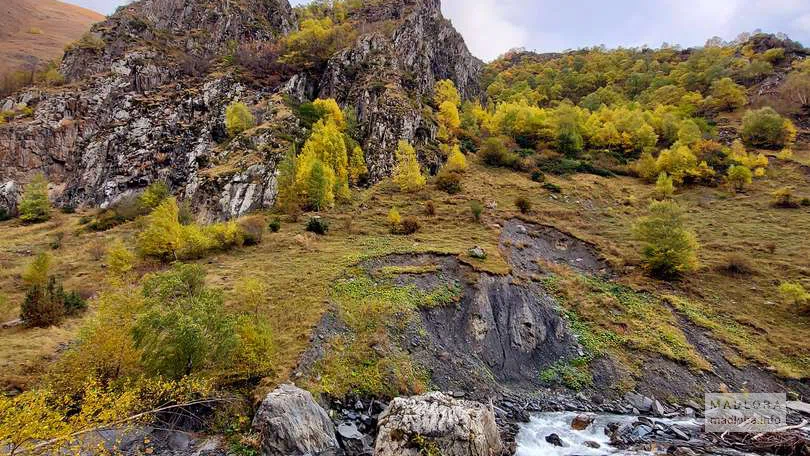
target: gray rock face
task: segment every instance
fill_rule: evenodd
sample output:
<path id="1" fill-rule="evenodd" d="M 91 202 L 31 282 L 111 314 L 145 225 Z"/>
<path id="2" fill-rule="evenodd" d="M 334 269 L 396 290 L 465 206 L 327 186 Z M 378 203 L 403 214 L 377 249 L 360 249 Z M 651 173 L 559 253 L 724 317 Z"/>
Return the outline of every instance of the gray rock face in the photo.
<path id="1" fill-rule="evenodd" d="M 503 448 L 495 421 L 494 411 L 479 403 L 454 399 L 436 392 L 420 396 L 394 399 L 379 419 L 379 430 L 374 452 L 378 456 L 398 456 L 423 454 L 419 450 L 433 449 L 443 456 L 489 456 L 502 454 Z"/>
<path id="2" fill-rule="evenodd" d="M 470 54 L 462 37 L 442 15 L 439 0 L 399 0 L 366 7 L 359 14 L 373 21 L 398 20 L 398 26 L 391 32 L 374 31 L 360 37 L 353 47 L 337 54 L 330 59 L 318 85 L 318 96 L 335 98 L 339 103 L 356 107 L 370 178 L 374 181 L 391 174 L 395 162 L 394 152 L 401 138 L 424 146 L 436 138 L 437 126 L 425 116 L 421 98 L 431 96 L 436 82 L 443 79 L 453 79 L 464 99 L 478 98 L 481 92 L 479 78 L 483 63 Z M 431 169 L 438 168 L 441 158 L 423 152 L 419 158 Z M 303 90 L 299 82 L 298 91 Z"/>
<path id="3" fill-rule="evenodd" d="M 113 16 L 95 26 L 88 37 L 67 50 L 60 70 L 72 84 L 47 90 L 32 89 L 0 101 L 0 107 L 24 104 L 34 109 L 33 118 L 15 119 L 0 127 L 0 183 L 13 180 L 22 185 L 36 173 L 44 172 L 53 186 L 52 196 L 60 205 L 107 207 L 159 180 L 167 182 L 174 193 L 191 201 L 203 219 L 227 219 L 273 205 L 276 194 L 276 166 L 292 142 L 302 142 L 301 129 L 296 119 L 278 115 L 287 108 L 280 95 L 271 89 L 245 86 L 232 71 L 207 75 L 207 62 L 231 52 L 229 42 L 269 41 L 298 27 L 288 0 L 249 0 L 217 2 L 206 0 L 141 0 L 120 8 Z M 422 98 L 431 95 L 436 80 L 452 78 L 466 98 L 478 97 L 481 62 L 470 55 L 460 35 L 442 18 L 438 0 L 399 0 L 378 4 L 370 2 L 356 11 L 361 36 L 350 48 L 333 56 L 324 68 L 294 76 L 281 89 L 301 98 L 336 97 L 341 104 L 357 107 L 359 125 L 358 138 L 363 144 L 372 181 L 392 173 L 397 140 L 407 139 L 422 145 L 431 145 L 437 129 L 422 105 Z M 259 123 L 268 128 L 229 142 L 224 125 L 224 110 L 231 101 L 242 101 L 252 107 Z M 434 146 L 420 148 L 420 159 L 435 171 L 442 159 Z"/>
<path id="4" fill-rule="evenodd" d="M 637 393 L 633 392 L 627 392 L 623 398 L 634 408 L 642 412 L 647 412 L 651 410 L 653 406 L 653 399 L 649 398 Z"/>
<path id="5" fill-rule="evenodd" d="M 325 410 L 314 401 L 310 393 L 291 385 L 283 385 L 266 396 L 256 414 L 252 424 L 253 430 L 260 435 L 263 455 L 272 456 L 336 455 L 339 449 L 334 426 Z"/>
<path id="6" fill-rule="evenodd" d="M 15 216 L 17 213 L 17 207 L 21 194 L 21 189 L 13 180 L 0 185 L 0 213 L 5 213 L 6 216 Z"/>
<path id="7" fill-rule="evenodd" d="M 199 0 L 141 0 L 120 8 L 112 17 L 93 26 L 91 33 L 95 41 L 73 46 L 67 50 L 60 70 L 71 82 L 114 69 L 116 61 L 147 43 L 152 51 L 145 56 L 140 66 L 134 69 L 133 76 L 152 83 L 136 87 L 147 90 L 162 82 L 170 80 L 170 76 L 189 69 L 190 62 L 206 60 L 221 52 L 231 40 L 247 41 L 258 40 L 268 40 L 295 28 L 295 18 L 287 0 L 244 0 L 239 2 Z M 181 53 L 186 57 L 179 59 L 168 58 L 173 53 Z"/>

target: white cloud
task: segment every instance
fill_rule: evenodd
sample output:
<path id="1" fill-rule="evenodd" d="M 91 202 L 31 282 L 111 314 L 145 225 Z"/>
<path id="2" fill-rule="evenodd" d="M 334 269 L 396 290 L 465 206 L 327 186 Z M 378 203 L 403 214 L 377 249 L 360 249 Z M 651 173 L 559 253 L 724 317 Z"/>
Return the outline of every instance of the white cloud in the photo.
<path id="1" fill-rule="evenodd" d="M 802 32 L 810 34 L 810 13 L 801 16 L 795 19 L 792 24 L 795 28 Z"/>
<path id="2" fill-rule="evenodd" d="M 473 54 L 487 61 L 495 58 L 509 49 L 515 47 L 526 46 L 530 35 L 527 30 L 510 20 L 508 16 L 512 2 L 508 1 L 486 0 L 443 0 L 442 5 L 443 12 L 446 17 L 451 19 L 457 30 L 463 35 L 470 50 Z"/>

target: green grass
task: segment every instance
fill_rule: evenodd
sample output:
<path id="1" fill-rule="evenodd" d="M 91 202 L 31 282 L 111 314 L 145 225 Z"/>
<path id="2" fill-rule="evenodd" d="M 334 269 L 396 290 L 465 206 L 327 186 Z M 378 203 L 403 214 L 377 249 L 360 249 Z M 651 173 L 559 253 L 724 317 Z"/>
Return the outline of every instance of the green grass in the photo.
<path id="1" fill-rule="evenodd" d="M 589 367 L 590 359 L 587 357 L 580 357 L 567 361 L 559 361 L 540 373 L 540 380 L 547 384 L 555 384 L 562 385 L 573 390 L 578 391 L 593 385 L 593 379 Z"/>
<path id="2" fill-rule="evenodd" d="M 390 333 L 402 333 L 407 327 L 421 324 L 416 311 L 427 297 L 413 286 L 404 287 L 386 283 L 376 283 L 366 275 L 357 275 L 336 284 L 331 297 L 337 306 L 338 315 L 348 328 L 350 332 L 333 337 L 328 343 L 327 356 L 318 362 L 315 371 L 317 375 L 310 383 L 310 389 L 339 397 L 351 393 L 377 396 L 390 397 L 405 393 L 417 393 L 425 391 L 429 380 L 427 374 L 412 361 L 409 356 L 393 341 Z"/>
<path id="3" fill-rule="evenodd" d="M 413 275 L 428 274 L 438 272 L 440 269 L 439 265 L 433 264 L 428 264 L 424 265 L 391 266 L 387 266 L 380 268 L 379 273 L 384 276 Z"/>
<path id="4" fill-rule="evenodd" d="M 534 210 L 524 220 L 549 224 L 596 245 L 618 273 L 623 288 L 560 274 L 556 280 L 563 299 L 569 284 L 574 292 L 562 303 L 586 347 L 606 346 L 610 355 L 634 364 L 637 351 L 658 353 L 699 369 L 706 363 L 686 344 L 669 307 L 649 297 L 676 294 L 689 302 L 693 321 L 704 317 L 704 326 L 717 338 L 736 350 L 741 361 L 774 366 L 781 375 L 797 378 L 810 378 L 810 368 L 805 341 L 810 337 L 810 318 L 780 300 L 774 283 L 782 280 L 799 281 L 810 289 L 810 247 L 803 226 L 810 226 L 810 209 L 780 210 L 770 205 L 772 191 L 790 184 L 798 195 L 810 195 L 806 172 L 795 162 L 778 162 L 771 167 L 768 178 L 756 180 L 746 194 L 734 195 L 721 188 L 695 187 L 680 189 L 675 199 L 687 210 L 687 222 L 701 241 L 701 270 L 671 286 L 645 277 L 639 266 L 638 246 L 629 233 L 634 219 L 644 213 L 654 187 L 631 177 L 606 178 L 592 175 L 546 176 L 563 191 L 554 195 L 526 175 L 509 170 L 485 168 L 472 160 L 461 193 L 451 196 L 430 186 L 420 194 L 402 194 L 388 181 L 354 193 L 352 203 L 322 213 L 332 228 L 326 236 L 314 237 L 303 230 L 309 213 L 296 222 L 285 218 L 280 232 L 264 238 L 263 244 L 215 254 L 202 260 L 210 286 L 224 289 L 228 297 L 242 277 L 254 277 L 265 283 L 271 293 L 259 311 L 270 319 L 280 349 L 273 355 L 277 373 L 263 383 L 265 389 L 287 380 L 324 312 L 329 309 L 333 285 L 360 261 L 394 253 L 437 253 L 454 255 L 478 271 L 506 275 L 511 269 L 498 250 L 500 224 L 519 215 L 513 204 L 519 195 L 528 198 Z M 51 221 L 37 225 L 22 225 L 15 221 L 0 222 L 0 289 L 8 300 L 0 305 L 0 320 L 16 319 L 25 291 L 19 276 L 27 263 L 40 251 L 49 250 L 55 257 L 54 273 L 64 278 L 66 288 L 93 294 L 103 288 L 105 272 L 102 262 L 94 259 L 93 248 L 120 237 L 130 244 L 139 222 L 130 222 L 103 233 L 86 233 L 78 222 L 83 214 L 55 214 Z M 0 330 L 0 385 L 31 385 L 57 355 L 58 347 L 75 339 L 83 320 L 70 318 L 63 326 L 41 330 Z M 392 236 L 386 219 L 389 208 L 396 206 L 403 216 L 415 216 L 423 228 L 412 236 Z M 730 277 L 719 270 L 732 251 L 749 257 L 756 271 L 749 277 Z M 433 273 L 433 265 L 383 270 L 386 275 Z M 434 290 L 434 305 L 454 305 L 455 290 Z M 473 221 L 468 206 L 475 199 L 486 206 L 480 222 Z M 489 253 L 485 261 L 472 260 L 466 252 L 477 244 Z M 61 248 L 52 252 L 50 243 L 59 232 L 65 233 Z M 426 216 L 424 206 L 429 199 L 436 205 L 436 216 Z M 234 298 L 225 305 L 236 307 L 242 305 Z M 142 273 L 154 268 L 148 264 L 138 267 Z M 798 157 L 807 157 L 807 151 L 795 149 Z M 92 300 L 85 320 L 94 313 Z"/>

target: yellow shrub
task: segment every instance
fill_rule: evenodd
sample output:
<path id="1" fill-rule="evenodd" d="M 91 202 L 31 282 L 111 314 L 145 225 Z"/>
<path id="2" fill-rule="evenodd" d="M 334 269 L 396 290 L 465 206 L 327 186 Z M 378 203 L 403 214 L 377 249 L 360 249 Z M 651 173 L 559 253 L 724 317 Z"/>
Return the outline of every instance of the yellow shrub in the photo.
<path id="1" fill-rule="evenodd" d="M 108 248 L 106 256 L 106 264 L 111 274 L 119 277 L 123 276 L 131 271 L 134 265 L 136 259 L 134 254 L 128 249 L 120 239 L 116 239 L 110 247 Z"/>
<path id="2" fill-rule="evenodd" d="M 393 227 L 397 227 L 401 224 L 402 220 L 401 216 L 398 210 L 394 206 L 389 212 L 387 219 L 389 224 Z"/>
<path id="3" fill-rule="evenodd" d="M 461 151 L 459 146 L 455 145 L 452 150 L 448 158 L 445 168 L 451 171 L 462 172 L 466 170 L 468 166 L 465 155 Z"/>

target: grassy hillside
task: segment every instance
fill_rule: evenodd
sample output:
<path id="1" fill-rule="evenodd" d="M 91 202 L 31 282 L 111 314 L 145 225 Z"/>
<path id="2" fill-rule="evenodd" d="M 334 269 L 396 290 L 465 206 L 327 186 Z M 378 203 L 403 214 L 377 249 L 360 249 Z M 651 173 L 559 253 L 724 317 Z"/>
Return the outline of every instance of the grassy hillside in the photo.
<path id="1" fill-rule="evenodd" d="M 55 0 L 7 0 L 0 7 L 0 59 L 0 74 L 27 68 L 30 64 L 60 59 L 66 45 L 78 39 L 89 30 L 91 24 L 103 20 L 104 16 L 96 12 Z"/>

